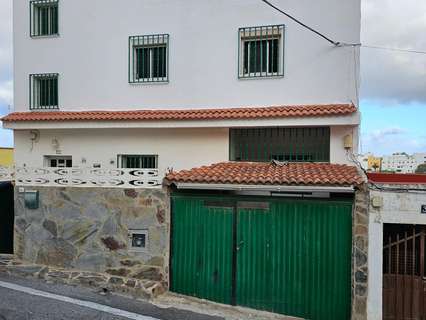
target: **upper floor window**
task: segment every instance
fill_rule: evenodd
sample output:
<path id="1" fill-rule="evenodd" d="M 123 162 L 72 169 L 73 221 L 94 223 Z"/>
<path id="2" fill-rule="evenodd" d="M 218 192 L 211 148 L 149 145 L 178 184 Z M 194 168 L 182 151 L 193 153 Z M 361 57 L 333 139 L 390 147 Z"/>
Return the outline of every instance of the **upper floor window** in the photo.
<path id="1" fill-rule="evenodd" d="M 290 162 L 330 162 L 330 127 L 313 127 L 311 128 L 258 128 L 236 129 L 230 129 L 230 161 L 243 161 L 268 162 L 272 160 L 276 160 Z"/>
<path id="2" fill-rule="evenodd" d="M 157 169 L 158 167 L 158 156 L 156 155 L 119 155 L 118 158 L 118 163 L 121 168 L 138 169 Z"/>
<path id="3" fill-rule="evenodd" d="M 274 26 L 270 26 L 239 28 L 239 78 L 280 77 L 284 75 L 284 25 L 276 25 Z"/>
<path id="4" fill-rule="evenodd" d="M 58 35 L 58 0 L 39 0 L 35 1 L 30 1 L 30 33 L 31 37 L 45 36 L 54 35 Z"/>
<path id="5" fill-rule="evenodd" d="M 135 83 L 168 82 L 168 49 L 169 35 L 165 34 L 161 34 L 159 35 L 133 36 L 129 37 L 129 83 Z"/>
<path id="6" fill-rule="evenodd" d="M 30 77 L 30 110 L 39 109 L 58 109 L 58 74 L 31 74 Z"/>

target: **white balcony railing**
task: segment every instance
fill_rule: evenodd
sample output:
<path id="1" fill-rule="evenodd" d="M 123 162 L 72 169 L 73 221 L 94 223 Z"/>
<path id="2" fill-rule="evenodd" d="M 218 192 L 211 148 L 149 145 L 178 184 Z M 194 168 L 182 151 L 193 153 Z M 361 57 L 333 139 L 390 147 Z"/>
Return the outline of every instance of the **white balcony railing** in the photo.
<path id="1" fill-rule="evenodd" d="M 0 165 L 0 182 L 4 182 L 11 181 L 14 179 L 14 171 L 13 167 L 1 167 Z"/>
<path id="2" fill-rule="evenodd" d="M 124 188 L 160 188 L 162 183 L 158 170 L 154 169 L 126 169 L 76 168 L 60 168 L 44 167 L 40 168 L 18 167 L 13 170 L 4 168 L 0 169 L 0 181 L 7 181 L 14 180 L 17 186 L 57 186 L 80 187 L 101 187 Z"/>

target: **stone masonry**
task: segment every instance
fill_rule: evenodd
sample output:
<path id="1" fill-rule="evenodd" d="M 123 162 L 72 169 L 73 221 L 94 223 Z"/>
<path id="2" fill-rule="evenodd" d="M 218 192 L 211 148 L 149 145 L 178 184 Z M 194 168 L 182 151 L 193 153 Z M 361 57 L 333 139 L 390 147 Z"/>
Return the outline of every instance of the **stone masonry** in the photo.
<path id="1" fill-rule="evenodd" d="M 24 202 L 24 194 L 15 189 L 15 257 L 28 263 L 48 266 L 52 268 L 100 273 L 120 278 L 153 281 L 160 283 L 167 289 L 168 283 L 169 209 L 169 197 L 165 189 L 140 189 L 74 188 L 32 187 L 27 190 L 39 190 L 40 207 L 34 210 L 26 208 Z M 137 229 L 148 231 L 147 249 L 135 252 L 131 247 L 130 230 Z"/>
<path id="2" fill-rule="evenodd" d="M 353 216 L 353 266 L 352 270 L 353 274 L 352 293 L 352 320 L 363 320 L 367 319 L 367 304 L 368 282 L 368 221 L 369 191 L 366 185 L 362 185 L 356 192 Z"/>

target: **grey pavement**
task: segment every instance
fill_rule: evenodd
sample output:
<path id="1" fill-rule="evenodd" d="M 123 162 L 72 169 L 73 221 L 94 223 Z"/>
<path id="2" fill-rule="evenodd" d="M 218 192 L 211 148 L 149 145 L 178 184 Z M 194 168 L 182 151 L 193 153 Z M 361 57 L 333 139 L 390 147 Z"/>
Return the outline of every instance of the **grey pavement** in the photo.
<path id="1" fill-rule="evenodd" d="M 87 288 L 69 286 L 58 284 L 49 284 L 38 280 L 17 278 L 8 276 L 0 276 L 0 281 L 10 284 L 29 288 L 56 295 L 63 296 L 85 302 L 93 303 L 104 306 L 121 310 L 134 314 L 140 315 L 141 320 L 150 319 L 143 316 L 161 320 L 223 320 L 223 318 L 199 314 L 193 312 L 169 308 L 160 308 L 147 302 L 115 295 L 109 293 L 102 295 Z M 119 316 L 110 312 L 106 312 L 68 302 L 24 292 L 14 290 L 0 286 L 0 320 L 54 320 L 59 319 L 116 320 L 125 320 L 130 318 L 124 316 Z"/>

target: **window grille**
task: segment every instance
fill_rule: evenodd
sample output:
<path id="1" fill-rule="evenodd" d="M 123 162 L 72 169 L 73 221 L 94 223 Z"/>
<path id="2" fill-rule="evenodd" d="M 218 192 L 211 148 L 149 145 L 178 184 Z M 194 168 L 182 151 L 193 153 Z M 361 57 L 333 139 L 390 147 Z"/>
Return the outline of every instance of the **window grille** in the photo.
<path id="1" fill-rule="evenodd" d="M 45 36 L 54 35 L 58 34 L 58 0 L 38 0 L 36 1 L 30 1 L 30 33 L 31 37 Z"/>
<path id="2" fill-rule="evenodd" d="M 239 29 L 239 78 L 283 77 L 284 73 L 284 25 L 276 25 L 274 26 L 248 27 Z"/>
<path id="3" fill-rule="evenodd" d="M 120 168 L 139 169 L 157 169 L 158 167 L 158 156 L 156 155 L 119 155 L 118 158 L 118 164 L 122 167 Z"/>
<path id="4" fill-rule="evenodd" d="M 262 128 L 230 129 L 230 161 L 237 161 L 267 162 L 274 160 L 293 162 L 330 162 L 330 127 L 314 127 L 312 128 Z"/>
<path id="5" fill-rule="evenodd" d="M 72 163 L 72 157 L 70 156 L 45 156 L 45 163 L 47 167 L 62 168 L 69 168 L 73 166 Z"/>
<path id="6" fill-rule="evenodd" d="M 136 83 L 168 82 L 168 61 L 169 49 L 168 51 L 169 38 L 169 34 L 160 34 L 157 35 L 133 36 L 129 37 L 129 83 Z"/>
<path id="7" fill-rule="evenodd" d="M 30 77 L 30 100 L 30 110 L 49 109 L 58 109 L 58 74 L 31 74 Z"/>

